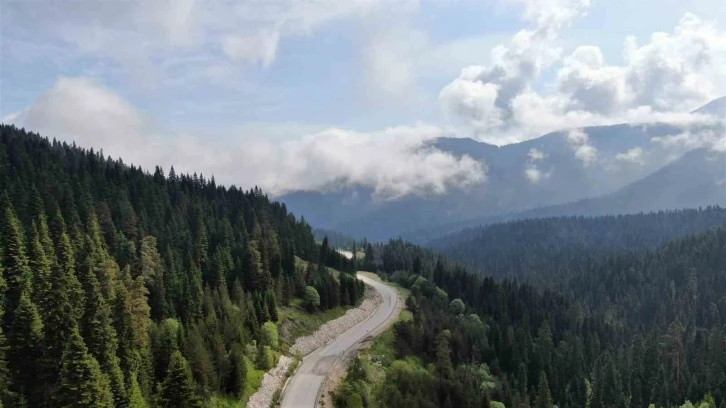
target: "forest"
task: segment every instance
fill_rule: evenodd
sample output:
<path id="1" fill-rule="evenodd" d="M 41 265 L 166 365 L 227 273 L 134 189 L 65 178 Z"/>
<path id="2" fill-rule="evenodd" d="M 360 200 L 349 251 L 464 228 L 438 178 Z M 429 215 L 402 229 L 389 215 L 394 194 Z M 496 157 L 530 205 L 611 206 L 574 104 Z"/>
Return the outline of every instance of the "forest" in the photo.
<path id="1" fill-rule="evenodd" d="M 0 406 L 11 407 L 201 407 L 217 396 L 241 400 L 246 394 L 249 368 L 268 369 L 281 351 L 275 341 L 279 308 L 312 291 L 320 299 L 310 305 L 310 311 L 356 304 L 363 292 L 363 283 L 344 273 L 334 279 L 327 266 L 351 274 L 356 268 L 355 263 L 336 253 L 325 240 L 317 244 L 309 224 L 287 212 L 284 205 L 271 201 L 257 188 L 248 191 L 220 186 L 201 175 L 176 174 L 172 167 L 167 175 L 158 167 L 151 173 L 105 156 L 103 152 L 83 149 L 2 124 L 0 132 Z"/>
<path id="2" fill-rule="evenodd" d="M 576 251 L 563 251 L 545 260 L 549 265 L 538 278 L 534 269 L 532 278 L 561 280 L 560 290 L 484 275 L 426 249 L 395 239 L 384 245 L 366 243 L 363 267 L 411 290 L 406 306 L 413 318 L 396 323 L 393 328 L 395 361 L 356 360 L 336 398 L 337 407 L 551 407 L 711 407 L 726 408 L 726 248 L 726 227 L 678 237 L 652 249 L 648 243 L 624 252 L 603 251 L 604 255 L 581 261 Z M 690 222 L 722 213 L 720 209 L 671 213 Z M 383 363 L 386 378 L 376 380 L 371 372 Z M 515 242 L 498 242 L 503 249 L 516 248 Z M 573 218 L 545 221 L 572 225 Z M 613 221 L 594 219 L 586 222 L 603 225 Z M 654 221 L 666 215 L 648 216 Z M 689 228 L 678 228 L 685 234 Z"/>
<path id="3" fill-rule="evenodd" d="M 565 264 L 571 269 L 608 254 L 656 248 L 675 238 L 726 225 L 726 209 L 716 206 L 697 209 L 687 209 L 595 217 L 575 216 L 519 220 L 468 229 L 431 242 L 430 247 L 477 270 L 485 275 L 526 281 L 536 285 L 546 285 L 561 284 L 569 275 L 562 269 Z"/>

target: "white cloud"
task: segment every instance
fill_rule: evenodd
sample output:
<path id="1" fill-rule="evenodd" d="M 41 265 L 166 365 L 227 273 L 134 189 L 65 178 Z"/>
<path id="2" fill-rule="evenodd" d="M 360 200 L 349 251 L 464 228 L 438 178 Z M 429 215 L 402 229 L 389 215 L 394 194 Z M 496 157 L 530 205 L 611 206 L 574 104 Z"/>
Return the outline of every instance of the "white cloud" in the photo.
<path id="1" fill-rule="evenodd" d="M 375 100 L 378 104 L 392 100 L 396 102 L 407 102 L 417 99 L 413 96 L 421 91 L 416 86 L 419 73 L 418 66 L 418 60 L 429 46 L 425 31 L 416 28 L 409 22 L 406 14 L 411 10 L 403 10 L 384 17 L 378 15 L 371 18 L 369 23 L 365 24 L 362 35 L 365 39 L 360 49 L 365 86 L 370 99 Z"/>
<path id="2" fill-rule="evenodd" d="M 428 141 L 444 134 L 440 128 L 423 124 L 388 128 L 375 132 L 364 133 L 332 128 L 308 134 L 298 139 L 281 140 L 248 134 L 231 135 L 222 147 L 194 135 L 168 132 L 158 128 L 136 108 L 111 91 L 91 81 L 81 78 L 62 78 L 30 107 L 8 119 L 19 126 L 25 126 L 44 135 L 74 142 L 83 147 L 103 148 L 104 153 L 149 168 L 159 164 L 167 168 L 173 164 L 178 172 L 195 172 L 214 177 L 220 182 L 248 187 L 258 185 L 275 196 L 292 190 L 324 190 L 341 183 L 359 184 L 372 187 L 379 199 L 389 199 L 412 194 L 441 194 L 453 187 L 464 187 L 485 181 L 486 166 L 467 156 L 459 158 L 431 147 Z"/>
<path id="3" fill-rule="evenodd" d="M 528 160 L 525 166 L 524 174 L 530 183 L 535 184 L 539 183 L 542 180 L 551 177 L 551 171 L 546 173 L 541 170 L 538 166 L 537 162 L 541 161 L 547 157 L 545 153 L 535 148 L 531 148 L 527 154 Z"/>
<path id="4" fill-rule="evenodd" d="M 641 147 L 636 147 L 630 149 L 623 153 L 616 154 L 615 159 L 619 161 L 629 162 L 631 163 L 640 164 L 640 165 L 644 164 L 644 151 Z"/>
<path id="5" fill-rule="evenodd" d="M 516 114 L 513 104 L 517 97 L 530 89 L 534 81 L 538 80 L 542 72 L 559 59 L 561 51 L 558 45 L 558 31 L 574 17 L 582 14 L 589 5 L 587 0 L 548 0 L 528 1 L 512 0 L 513 4 L 524 4 L 524 19 L 532 24 L 529 29 L 520 30 L 512 38 L 508 46 L 499 45 L 491 51 L 491 64 L 487 66 L 471 66 L 463 69 L 460 76 L 444 88 L 439 95 L 439 101 L 444 112 L 449 117 L 459 117 L 483 140 L 497 144 L 510 142 L 510 136 L 495 136 L 490 134 L 507 132 L 518 126 Z M 466 101 L 477 101 L 476 105 Z"/>
<path id="6" fill-rule="evenodd" d="M 222 40 L 222 48 L 225 54 L 232 59 L 250 63 L 259 63 L 267 68 L 273 61 L 277 52 L 280 32 L 273 30 L 264 30 L 254 35 L 245 37 L 235 36 L 228 36 Z"/>
<path id="7" fill-rule="evenodd" d="M 528 156 L 531 161 L 538 161 L 544 159 L 546 156 L 546 154 L 539 150 L 535 148 L 531 148 L 528 153 Z"/>
<path id="8" fill-rule="evenodd" d="M 573 129 L 568 132 L 566 137 L 568 141 L 573 149 L 575 157 L 582 161 L 585 166 L 589 166 L 598 160 L 598 150 L 590 144 L 588 135 L 581 129 Z"/>
<path id="9" fill-rule="evenodd" d="M 723 126 L 714 128 L 702 128 L 693 126 L 681 133 L 672 135 L 653 137 L 650 141 L 666 149 L 674 149 L 681 152 L 697 148 L 707 148 L 717 151 L 726 151 L 726 133 Z"/>
<path id="10" fill-rule="evenodd" d="M 143 79 L 153 76 L 151 82 L 163 76 L 166 63 L 179 57 L 199 59 L 202 55 L 208 59 L 208 70 L 231 60 L 243 64 L 259 64 L 266 67 L 274 62 L 281 42 L 285 39 L 310 35 L 328 23 L 353 18 L 364 18 L 374 10 L 382 8 L 387 2 L 383 0 L 352 0 L 346 1 L 324 0 L 309 1 L 287 0 L 264 2 L 257 0 L 230 1 L 226 0 L 177 0 L 107 1 L 100 7 L 94 0 L 77 0 L 64 2 L 9 2 L 3 5 L 3 22 L 9 26 L 3 33 L 11 34 L 4 41 L 32 38 L 41 43 L 63 44 L 66 53 L 74 53 L 76 58 L 89 56 L 119 63 L 123 69 Z M 418 4 L 415 0 L 397 1 L 397 9 L 409 4 Z"/>
<path id="11" fill-rule="evenodd" d="M 538 167 L 534 165 L 529 165 L 531 166 L 526 167 L 524 173 L 526 177 L 531 184 L 538 184 L 542 180 L 550 177 L 552 172 L 543 173 Z"/>
<path id="12" fill-rule="evenodd" d="M 494 48 L 489 66 L 471 66 L 463 69 L 461 75 L 441 90 L 439 101 L 442 109 L 452 121 L 463 124 L 481 140 L 498 145 L 527 140 L 558 129 L 627 122 L 672 121 L 698 121 L 704 117 L 688 118 L 687 112 L 701 104 L 726 93 L 726 31 L 689 13 L 685 14 L 672 33 L 654 33 L 646 44 L 639 45 L 632 36 L 625 40 L 623 65 L 608 64 L 598 46 L 581 46 L 564 56 L 558 40 L 559 31 L 587 9 L 587 1 L 547 0 L 528 1 L 510 0 L 525 5 L 524 18 L 532 26 L 515 34 L 509 45 Z M 589 157 L 594 153 L 588 148 L 582 148 L 580 156 Z M 553 72 L 553 80 L 545 79 L 544 72 Z"/>
<path id="13" fill-rule="evenodd" d="M 469 125 L 479 128 L 483 128 L 487 129 L 500 127 L 505 123 L 502 117 L 502 111 L 494 105 L 498 97 L 499 86 L 491 83 L 484 83 L 477 81 L 470 81 L 463 78 L 458 78 L 444 88 L 439 95 L 439 99 L 444 108 L 444 112 L 448 117 L 453 118 L 460 116 L 465 116 Z"/>

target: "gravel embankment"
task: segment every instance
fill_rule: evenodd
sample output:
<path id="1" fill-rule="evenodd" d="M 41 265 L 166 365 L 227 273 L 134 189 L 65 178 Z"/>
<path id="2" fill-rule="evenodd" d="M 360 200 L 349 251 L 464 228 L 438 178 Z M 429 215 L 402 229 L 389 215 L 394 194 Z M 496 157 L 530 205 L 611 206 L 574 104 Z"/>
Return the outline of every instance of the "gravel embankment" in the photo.
<path id="1" fill-rule="evenodd" d="M 247 408 L 269 408 L 272 403 L 275 392 L 281 388 L 286 378 L 285 376 L 294 359 L 286 356 L 281 356 L 276 367 L 265 373 L 260 388 L 252 395 L 247 404 Z"/>
<path id="2" fill-rule="evenodd" d="M 299 353 L 304 356 L 325 345 L 346 331 L 364 320 L 371 315 L 382 301 L 381 295 L 376 291 L 370 290 L 366 293 L 373 292 L 357 308 L 347 311 L 345 315 L 321 325 L 317 331 L 311 335 L 298 338 L 295 343 L 290 349 L 290 353 L 294 354 Z"/>
<path id="3" fill-rule="evenodd" d="M 380 293 L 374 290 L 366 289 L 366 297 L 359 307 L 347 311 L 345 315 L 323 324 L 311 335 L 298 338 L 295 343 L 290 349 L 291 354 L 299 353 L 304 356 L 325 345 L 349 329 L 368 318 L 376 309 L 382 300 Z M 282 387 L 286 379 L 285 375 L 294 359 L 282 355 L 276 367 L 265 373 L 260 387 L 252 396 L 247 404 L 247 408 L 270 408 L 275 392 Z"/>

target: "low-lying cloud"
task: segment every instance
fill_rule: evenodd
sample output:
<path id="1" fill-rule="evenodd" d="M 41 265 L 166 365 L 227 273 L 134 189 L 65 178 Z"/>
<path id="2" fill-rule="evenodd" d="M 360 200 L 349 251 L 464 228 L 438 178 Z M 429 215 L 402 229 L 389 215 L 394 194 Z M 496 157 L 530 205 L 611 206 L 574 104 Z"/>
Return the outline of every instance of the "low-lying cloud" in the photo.
<path id="1" fill-rule="evenodd" d="M 615 159 L 619 161 L 633 163 L 642 165 L 644 162 L 644 151 L 641 147 L 637 147 L 629 149 L 625 152 L 616 154 Z"/>
<path id="2" fill-rule="evenodd" d="M 598 150 L 590 144 L 588 135 L 581 129 L 573 129 L 567 133 L 567 140 L 574 152 L 575 157 L 583 162 L 583 165 L 588 166 L 596 162 L 598 158 Z"/>
<path id="3" fill-rule="evenodd" d="M 167 169 L 173 165 L 177 172 L 201 172 L 207 177 L 214 175 L 217 181 L 247 187 L 258 185 L 274 196 L 295 190 L 324 190 L 342 184 L 356 184 L 372 187 L 378 199 L 390 199 L 412 194 L 441 194 L 452 188 L 463 187 L 483 182 L 486 177 L 486 166 L 467 156 L 457 157 L 432 147 L 429 141 L 443 135 L 443 129 L 423 124 L 387 128 L 380 131 L 366 133 L 334 128 L 308 134 L 296 139 L 273 140 L 251 135 L 238 135 L 220 147 L 193 134 L 175 133 L 162 130 L 136 108 L 110 90 L 84 78 L 61 78 L 56 84 L 28 108 L 3 120 L 32 129 L 44 135 L 75 143 L 86 148 L 103 148 L 104 153 L 150 169 L 157 164 Z"/>

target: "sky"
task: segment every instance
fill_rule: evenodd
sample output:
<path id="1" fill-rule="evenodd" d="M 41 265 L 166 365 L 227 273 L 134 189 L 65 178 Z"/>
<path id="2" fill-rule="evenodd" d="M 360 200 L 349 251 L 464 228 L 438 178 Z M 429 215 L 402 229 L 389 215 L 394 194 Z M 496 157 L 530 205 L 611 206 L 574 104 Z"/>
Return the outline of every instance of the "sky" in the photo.
<path id="1" fill-rule="evenodd" d="M 350 182 L 373 187 L 377 193 L 397 197 L 420 191 L 444 192 L 449 188 L 479 182 L 486 178 L 486 164 L 438 151 L 426 143 L 437 136 L 468 137 L 498 145 L 524 141 L 554 130 L 612 123 L 680 120 L 689 111 L 726 93 L 726 3 L 719 0 L 435 0 L 251 0 L 243 1 L 201 0 L 91 1 L 3 0 L 0 4 L 0 116 L 3 121 L 121 158 L 127 163 L 214 175 L 218 182 L 248 187 L 259 185 L 274 196 L 298 189 L 322 190 Z"/>

